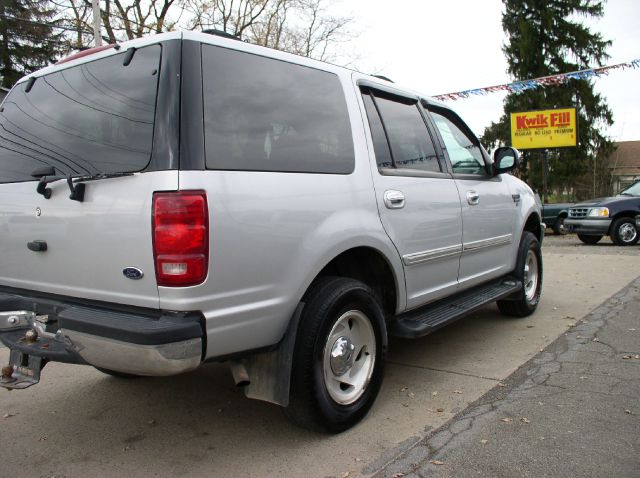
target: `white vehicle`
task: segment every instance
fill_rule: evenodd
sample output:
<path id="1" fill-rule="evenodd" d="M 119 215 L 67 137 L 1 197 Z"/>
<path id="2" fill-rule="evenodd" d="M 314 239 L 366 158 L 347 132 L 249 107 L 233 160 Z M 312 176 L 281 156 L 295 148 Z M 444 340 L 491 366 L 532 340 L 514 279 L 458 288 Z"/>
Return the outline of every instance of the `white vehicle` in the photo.
<path id="1" fill-rule="evenodd" d="M 507 173 L 518 165 L 518 151 L 500 147 L 491 159 L 464 122 L 447 107 L 388 81 L 305 58 L 209 34 L 178 31 L 91 50 L 23 78 L 6 97 L 0 110 L 0 339 L 12 351 L 0 383 L 5 388 L 24 388 L 38 382 L 42 368 L 49 361 L 88 364 L 115 375 L 170 375 L 192 370 L 208 361 L 227 361 L 247 396 L 280 404 L 296 424 L 336 433 L 357 423 L 372 406 L 382 382 L 388 336 L 421 337 L 494 300 L 506 315 L 525 316 L 535 311 L 542 288 L 541 214 L 530 187 Z"/>

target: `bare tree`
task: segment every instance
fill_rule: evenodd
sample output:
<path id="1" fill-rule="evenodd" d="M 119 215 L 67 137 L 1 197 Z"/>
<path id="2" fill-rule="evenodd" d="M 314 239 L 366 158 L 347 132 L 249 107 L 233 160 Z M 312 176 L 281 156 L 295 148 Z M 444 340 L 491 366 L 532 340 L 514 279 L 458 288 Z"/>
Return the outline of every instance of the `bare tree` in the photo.
<path id="1" fill-rule="evenodd" d="M 353 20 L 349 17 L 336 16 L 329 14 L 326 4 L 323 0 L 302 0 L 299 8 L 301 15 L 301 25 L 290 33 L 292 44 L 292 51 L 301 55 L 327 61 L 333 59 L 332 47 L 342 42 L 348 41 L 351 37 L 348 31 L 348 26 Z"/>
<path id="2" fill-rule="evenodd" d="M 188 25 L 190 29 L 203 29 L 212 28 L 221 30 L 249 42 L 322 60 L 331 60 L 334 54 L 332 47 L 351 38 L 348 28 L 352 21 L 352 17 L 329 15 L 330 0 L 185 0 L 185 7 L 191 16 L 191 20 Z"/>
<path id="3" fill-rule="evenodd" d="M 272 2 L 269 8 L 258 22 L 256 22 L 249 26 L 249 35 L 254 43 L 260 45 L 283 50 L 287 35 L 286 28 L 290 10 L 296 6 L 292 0 L 277 0 Z"/>
<path id="4" fill-rule="evenodd" d="M 353 18 L 346 16 L 337 16 L 330 13 L 333 0 L 100 0 L 100 13 L 106 42 L 112 43 L 179 28 L 194 30 L 217 29 L 228 33 L 248 42 L 322 60 L 334 60 L 336 53 L 336 46 L 352 38 L 349 28 Z M 93 44 L 91 0 L 56 0 L 60 17 L 65 20 L 65 24 L 74 30 L 72 43 L 75 48 L 83 48 Z"/>
<path id="5" fill-rule="evenodd" d="M 189 25 L 190 29 L 200 29 L 215 28 L 241 38 L 247 29 L 257 22 L 266 11 L 274 2 L 271 0 L 186 0 L 185 4 L 185 8 L 193 14 L 193 19 Z M 281 3 L 277 1 L 274 3 Z"/>
<path id="6" fill-rule="evenodd" d="M 177 21 L 168 21 L 169 13 L 176 0 L 130 0 L 129 2 L 121 0 L 104 0 L 104 8 L 101 8 L 101 19 L 107 33 L 108 41 L 112 43 L 121 40 L 123 36 L 127 39 L 134 39 L 152 33 L 159 33 L 173 29 Z M 84 0 L 85 4 L 91 4 L 90 0 Z"/>
<path id="7" fill-rule="evenodd" d="M 73 44 L 75 48 L 80 49 L 86 46 L 85 38 L 86 32 L 92 32 L 89 23 L 91 20 L 91 7 L 86 4 L 83 0 L 69 0 L 69 9 L 72 14 L 72 17 L 70 22 L 76 30 L 75 36 Z"/>
<path id="8" fill-rule="evenodd" d="M 84 0 L 50 0 L 56 11 L 55 20 L 57 25 L 65 30 L 62 50 L 66 50 L 81 49 L 85 48 L 93 42 L 93 32 L 91 24 L 91 6 L 87 7 Z"/>

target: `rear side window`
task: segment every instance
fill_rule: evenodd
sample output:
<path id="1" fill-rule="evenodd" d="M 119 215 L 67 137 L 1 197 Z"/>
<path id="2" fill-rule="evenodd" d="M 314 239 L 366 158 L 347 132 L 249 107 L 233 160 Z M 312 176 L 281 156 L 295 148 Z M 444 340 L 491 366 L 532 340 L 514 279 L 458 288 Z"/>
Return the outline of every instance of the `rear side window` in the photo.
<path id="1" fill-rule="evenodd" d="M 218 47 L 203 45 L 202 56 L 203 66 L 206 166 L 211 169 L 350 174 L 355 167 L 354 150 L 345 97 L 338 77 L 334 74 L 294 64 Z"/>
<path id="2" fill-rule="evenodd" d="M 7 96 L 0 114 L 0 182 L 14 182 L 32 180 L 31 171 L 46 165 L 53 166 L 58 174 L 84 175 L 99 173 L 131 172 L 142 170 L 150 161 L 161 50 L 159 44 L 137 50 L 128 66 L 123 65 L 124 53 L 69 68 L 38 78 L 29 92 L 25 91 L 27 83 L 20 84 Z"/>

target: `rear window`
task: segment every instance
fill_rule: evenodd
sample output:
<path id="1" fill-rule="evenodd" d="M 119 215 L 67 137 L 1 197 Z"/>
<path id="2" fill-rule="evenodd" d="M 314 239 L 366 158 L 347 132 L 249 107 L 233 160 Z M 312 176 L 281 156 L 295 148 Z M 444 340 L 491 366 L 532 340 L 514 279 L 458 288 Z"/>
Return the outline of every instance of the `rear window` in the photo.
<path id="1" fill-rule="evenodd" d="M 203 67 L 206 164 L 209 169 L 325 173 L 350 174 L 355 164 L 353 143 L 345 98 L 339 79 L 335 74 L 285 62 L 217 47 L 203 45 Z"/>
<path id="2" fill-rule="evenodd" d="M 161 47 L 154 45 L 137 50 L 129 66 L 123 66 L 125 52 L 70 68 L 38 78 L 29 92 L 25 91 L 27 83 L 20 84 L 7 96 L 0 114 L 0 182 L 13 182 L 33 180 L 30 173 L 41 166 L 52 165 L 58 174 L 84 175 L 99 173 L 131 172 L 142 170 L 149 163 L 153 139 L 153 131 Z"/>

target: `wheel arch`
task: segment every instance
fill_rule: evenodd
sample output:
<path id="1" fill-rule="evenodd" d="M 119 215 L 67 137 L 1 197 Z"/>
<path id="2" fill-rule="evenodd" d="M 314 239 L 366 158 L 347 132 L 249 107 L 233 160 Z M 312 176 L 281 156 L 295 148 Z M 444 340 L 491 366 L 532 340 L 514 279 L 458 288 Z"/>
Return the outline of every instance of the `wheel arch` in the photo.
<path id="1" fill-rule="evenodd" d="M 540 242 L 543 240 L 544 232 L 541 226 L 541 220 L 540 215 L 536 212 L 530 213 L 525 222 L 523 227 L 522 234 L 526 231 L 533 233 Z"/>
<path id="2" fill-rule="evenodd" d="M 400 306 L 399 299 L 402 293 L 400 283 L 392 265 L 384 254 L 378 249 L 368 246 L 358 246 L 346 250 L 337 255 L 332 259 L 319 271 L 311 282 L 309 288 L 319 277 L 330 276 L 346 277 L 358 280 L 368 285 L 380 298 L 386 316 L 391 316 L 395 314 Z"/>
<path id="3" fill-rule="evenodd" d="M 613 231 L 613 225 L 617 219 L 624 217 L 626 217 L 632 220 L 633 221 L 635 221 L 636 216 L 640 214 L 640 212 L 636 211 L 628 210 L 624 210 L 614 214 L 611 218 L 611 224 L 609 228 L 608 235 L 611 235 Z"/>

